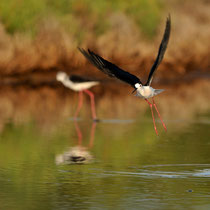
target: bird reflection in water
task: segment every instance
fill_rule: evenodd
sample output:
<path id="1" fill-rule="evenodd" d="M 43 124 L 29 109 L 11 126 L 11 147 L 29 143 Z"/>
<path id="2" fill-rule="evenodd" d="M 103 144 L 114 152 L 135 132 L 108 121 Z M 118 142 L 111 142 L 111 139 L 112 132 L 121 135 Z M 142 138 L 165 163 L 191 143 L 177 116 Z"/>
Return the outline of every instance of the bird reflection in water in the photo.
<path id="1" fill-rule="evenodd" d="M 89 150 L 93 147 L 94 142 L 96 125 L 98 123 L 94 122 L 92 123 L 90 131 L 90 137 L 88 146 L 82 146 L 83 137 L 82 132 L 77 122 L 75 121 L 74 120 L 75 129 L 77 133 L 78 143 L 78 145 L 74 147 L 70 147 L 68 150 L 61 154 L 57 155 L 55 161 L 57 165 L 64 164 L 84 164 L 91 163 L 93 160 L 94 159 L 92 155 Z"/>

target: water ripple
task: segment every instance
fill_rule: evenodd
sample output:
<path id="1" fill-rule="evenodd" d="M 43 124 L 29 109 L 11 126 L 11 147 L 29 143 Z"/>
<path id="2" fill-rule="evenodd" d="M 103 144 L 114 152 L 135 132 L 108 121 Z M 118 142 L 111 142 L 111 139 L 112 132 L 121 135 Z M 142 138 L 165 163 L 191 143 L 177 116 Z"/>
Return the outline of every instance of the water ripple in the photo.
<path id="1" fill-rule="evenodd" d="M 204 178 L 210 178 L 210 164 L 167 164 L 165 165 L 150 165 L 144 166 L 140 169 L 136 169 L 136 171 L 134 172 L 126 171 L 105 171 L 103 172 L 107 175 L 113 175 L 130 176 L 134 177 L 155 178 L 191 178 L 195 177 Z M 158 169 L 156 170 L 153 169 Z"/>

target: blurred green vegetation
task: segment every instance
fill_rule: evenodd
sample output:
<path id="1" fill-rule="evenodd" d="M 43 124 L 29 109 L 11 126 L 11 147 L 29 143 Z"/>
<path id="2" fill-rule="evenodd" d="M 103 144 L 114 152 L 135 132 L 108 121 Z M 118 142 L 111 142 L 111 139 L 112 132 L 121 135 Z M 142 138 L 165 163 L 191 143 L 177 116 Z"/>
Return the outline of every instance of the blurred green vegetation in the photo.
<path id="1" fill-rule="evenodd" d="M 148 36 L 152 36 L 160 19 L 162 8 L 163 10 L 163 4 L 161 0 L 134 0 L 130 1 L 124 0 L 117 0 L 113 1 L 101 0 L 96 1 L 88 0 L 17 0 L 0 0 L 0 19 L 9 33 L 13 34 L 16 32 L 25 32 L 34 34 L 38 25 L 40 25 L 42 20 L 49 17 L 54 17 L 70 31 L 73 35 L 80 36 L 84 33 L 91 31 L 97 35 L 101 34 L 109 29 L 109 24 L 108 19 L 110 15 L 116 12 L 120 12 L 126 15 L 133 20 L 143 33 Z"/>

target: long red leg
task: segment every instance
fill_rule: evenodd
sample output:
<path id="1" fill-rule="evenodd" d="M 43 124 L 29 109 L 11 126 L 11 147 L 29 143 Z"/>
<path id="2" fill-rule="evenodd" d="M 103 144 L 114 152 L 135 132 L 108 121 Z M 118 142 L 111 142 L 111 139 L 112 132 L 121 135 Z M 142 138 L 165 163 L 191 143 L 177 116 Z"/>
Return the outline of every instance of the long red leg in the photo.
<path id="1" fill-rule="evenodd" d="M 152 97 L 153 103 L 153 104 L 157 112 L 159 117 L 166 132 L 167 132 L 167 130 L 166 125 L 165 125 L 159 112 L 155 103 L 154 99 Z"/>
<path id="2" fill-rule="evenodd" d="M 79 97 L 78 101 L 79 99 L 77 109 L 74 116 L 74 119 L 76 119 L 81 108 L 83 104 L 83 92 L 81 91 L 79 91 Z"/>
<path id="3" fill-rule="evenodd" d="M 81 145 L 82 143 L 82 133 L 79 127 L 79 126 L 76 121 L 74 123 L 77 134 L 78 138 L 78 145 Z"/>
<path id="4" fill-rule="evenodd" d="M 96 122 L 93 122 L 91 127 L 90 138 L 89 144 L 89 148 L 92 148 L 94 141 L 95 136 Z"/>
<path id="5" fill-rule="evenodd" d="M 91 100 L 91 105 L 92 117 L 95 121 L 97 119 L 96 115 L 95 106 L 94 95 L 91 91 L 87 90 L 84 90 L 84 92 L 85 92 L 89 95 Z"/>
<path id="6" fill-rule="evenodd" d="M 146 101 L 149 105 L 151 110 L 153 121 L 155 131 L 158 136 L 158 132 L 156 126 L 153 112 L 152 105 L 147 99 L 145 99 Z"/>

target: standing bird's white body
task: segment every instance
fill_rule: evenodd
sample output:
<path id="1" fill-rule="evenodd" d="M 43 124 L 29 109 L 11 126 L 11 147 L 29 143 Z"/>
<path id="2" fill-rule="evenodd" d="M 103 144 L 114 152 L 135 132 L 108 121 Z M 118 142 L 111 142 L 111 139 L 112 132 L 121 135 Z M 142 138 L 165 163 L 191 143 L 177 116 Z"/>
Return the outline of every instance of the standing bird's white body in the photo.
<path id="1" fill-rule="evenodd" d="M 80 91 L 88 89 L 94 86 L 99 84 L 99 82 L 97 81 L 84 81 L 84 79 L 81 83 L 81 81 L 76 81 L 72 80 L 72 78 L 76 76 L 71 76 L 70 77 L 64 72 L 58 72 L 56 76 L 56 79 L 61 82 L 62 82 L 64 86 L 71 89 L 75 91 Z M 79 76 L 77 76 L 75 77 L 79 78 Z"/>
<path id="2" fill-rule="evenodd" d="M 134 75 L 129 73 L 130 72 L 125 71 L 114 64 L 106 60 L 88 49 L 88 52 L 83 49 L 79 48 L 80 52 L 96 67 L 101 71 L 111 77 L 115 77 L 120 80 L 127 83 L 133 87 L 134 91 L 132 92 L 137 92 L 136 96 L 140 97 L 146 100 L 150 107 L 153 119 L 153 123 L 157 136 L 158 134 L 156 127 L 154 116 L 152 107 L 154 106 L 165 130 L 166 131 L 167 130 L 165 125 L 162 119 L 155 103 L 153 97 L 157 95 L 163 91 L 164 90 L 158 89 L 154 89 L 150 86 L 155 72 L 160 64 L 164 56 L 168 43 L 170 35 L 171 25 L 171 23 L 170 14 L 167 19 L 164 34 L 160 45 L 159 48 L 158 54 L 154 63 L 151 69 L 146 83 L 144 84 L 141 82 L 139 78 Z M 152 103 L 151 103 L 147 100 L 152 97 Z"/>
<path id="3" fill-rule="evenodd" d="M 91 101 L 91 104 L 92 116 L 94 120 L 97 120 L 95 109 L 95 107 L 94 94 L 90 91 L 88 89 L 94 86 L 99 84 L 99 82 L 98 81 L 94 81 L 80 76 L 74 75 L 69 76 L 64 72 L 58 72 L 56 76 L 56 79 L 61 82 L 64 86 L 73 90 L 79 92 L 79 101 L 77 110 L 75 114 L 75 118 L 76 118 L 82 106 L 83 102 L 83 92 L 87 93 L 90 97 Z"/>

